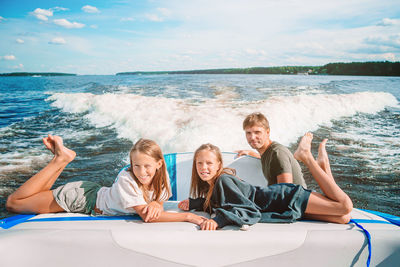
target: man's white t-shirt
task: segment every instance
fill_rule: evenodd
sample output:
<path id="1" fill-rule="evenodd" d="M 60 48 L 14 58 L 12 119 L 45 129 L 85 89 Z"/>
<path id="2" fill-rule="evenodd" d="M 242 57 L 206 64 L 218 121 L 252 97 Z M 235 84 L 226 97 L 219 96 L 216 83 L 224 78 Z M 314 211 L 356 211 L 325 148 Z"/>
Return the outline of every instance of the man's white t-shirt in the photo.
<path id="1" fill-rule="evenodd" d="M 104 215 L 120 215 L 136 213 L 133 207 L 135 206 L 148 204 L 145 200 L 142 191 L 137 184 L 129 171 L 123 169 L 118 175 L 116 180 L 111 187 L 101 187 L 97 194 L 96 207 L 101 210 Z M 168 189 L 165 187 L 161 195 L 160 201 L 165 201 L 169 199 Z M 152 199 L 153 191 L 148 191 L 148 199 Z M 167 176 L 168 186 L 169 187 L 169 179 Z"/>

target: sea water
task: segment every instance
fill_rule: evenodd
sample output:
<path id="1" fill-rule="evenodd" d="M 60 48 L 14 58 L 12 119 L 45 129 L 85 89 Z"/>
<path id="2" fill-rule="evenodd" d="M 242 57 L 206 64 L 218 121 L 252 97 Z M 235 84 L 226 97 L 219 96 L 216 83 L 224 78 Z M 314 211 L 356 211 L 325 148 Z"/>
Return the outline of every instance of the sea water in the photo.
<path id="1" fill-rule="evenodd" d="M 271 139 L 284 144 L 294 151 L 301 136 L 308 130 L 314 133 L 313 152 L 316 157 L 318 143 L 324 138 L 329 138 L 327 148 L 331 162 L 331 167 L 337 182 L 352 198 L 356 207 L 400 215 L 400 77 L 319 76 L 283 75 L 133 75 L 129 76 L 17 77 L 0 77 L 0 217 L 11 216 L 4 207 L 7 196 L 41 168 L 52 158 L 51 153 L 44 148 L 41 139 L 49 133 L 62 136 L 66 145 L 77 152 L 77 157 L 65 170 L 56 182 L 55 186 L 71 181 L 82 180 L 94 181 L 106 186 L 111 185 L 120 168 L 128 163 L 128 153 L 133 143 L 142 137 L 156 140 L 165 153 L 194 151 L 200 144 L 209 142 L 219 146 L 224 151 L 234 151 L 240 149 L 249 149 L 242 127 L 242 122 L 247 114 L 257 111 L 264 113 L 269 119 L 271 128 Z M 309 172 L 302 166 L 306 181 L 310 188 L 319 191 L 318 187 Z"/>

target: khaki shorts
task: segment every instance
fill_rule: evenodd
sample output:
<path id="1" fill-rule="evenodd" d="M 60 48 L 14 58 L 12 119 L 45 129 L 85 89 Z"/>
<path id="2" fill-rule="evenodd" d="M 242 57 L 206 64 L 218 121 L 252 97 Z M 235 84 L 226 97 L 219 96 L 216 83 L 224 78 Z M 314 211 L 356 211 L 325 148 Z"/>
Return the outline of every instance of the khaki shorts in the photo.
<path id="1" fill-rule="evenodd" d="M 53 190 L 53 195 L 56 201 L 64 210 L 68 212 L 79 213 L 91 214 L 95 206 L 97 197 L 97 193 L 101 186 L 96 183 L 88 181 L 80 181 L 68 183 L 57 188 Z"/>

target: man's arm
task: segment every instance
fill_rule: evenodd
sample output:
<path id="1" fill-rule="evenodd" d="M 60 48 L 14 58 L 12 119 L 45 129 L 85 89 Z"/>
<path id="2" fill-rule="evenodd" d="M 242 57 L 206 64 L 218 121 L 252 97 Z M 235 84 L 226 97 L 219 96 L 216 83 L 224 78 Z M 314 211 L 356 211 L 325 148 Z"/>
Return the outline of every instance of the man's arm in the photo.
<path id="1" fill-rule="evenodd" d="M 237 157 L 244 156 L 242 155 L 247 155 L 257 158 L 261 158 L 260 154 L 256 152 L 249 150 L 239 150 L 234 152 L 237 152 Z"/>
<path id="2" fill-rule="evenodd" d="M 272 177 L 276 177 L 276 183 L 293 183 L 293 169 L 291 163 L 291 158 L 292 158 L 291 154 L 289 150 L 284 148 L 279 148 L 272 154 L 272 158 L 270 164 L 271 175 Z"/>
<path id="3" fill-rule="evenodd" d="M 293 177 L 291 173 L 283 173 L 277 176 L 277 181 L 278 185 L 280 183 L 293 183 Z"/>

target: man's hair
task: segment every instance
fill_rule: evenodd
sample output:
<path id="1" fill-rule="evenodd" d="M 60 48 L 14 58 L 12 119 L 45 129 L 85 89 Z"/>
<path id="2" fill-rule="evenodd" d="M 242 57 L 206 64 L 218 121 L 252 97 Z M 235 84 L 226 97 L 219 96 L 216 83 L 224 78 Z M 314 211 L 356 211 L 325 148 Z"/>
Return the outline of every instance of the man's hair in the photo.
<path id="1" fill-rule="evenodd" d="M 255 112 L 248 115 L 243 122 L 243 130 L 244 130 L 248 127 L 259 126 L 263 127 L 265 130 L 269 130 L 270 129 L 268 120 L 267 119 L 263 114 L 259 112 Z"/>

